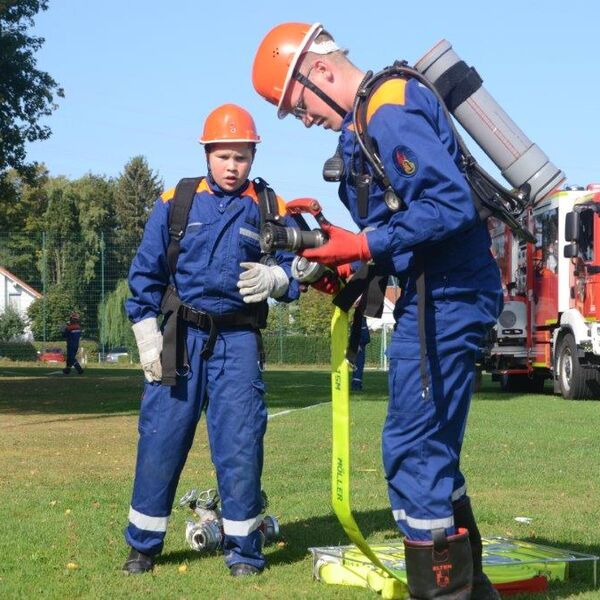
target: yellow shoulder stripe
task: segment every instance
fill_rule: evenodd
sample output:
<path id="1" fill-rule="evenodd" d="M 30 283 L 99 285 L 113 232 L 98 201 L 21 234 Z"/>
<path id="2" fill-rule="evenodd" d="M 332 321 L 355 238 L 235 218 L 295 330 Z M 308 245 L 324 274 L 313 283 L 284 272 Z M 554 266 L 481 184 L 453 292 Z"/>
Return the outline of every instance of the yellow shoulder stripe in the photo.
<path id="1" fill-rule="evenodd" d="M 284 199 L 277 195 L 278 211 L 280 215 L 285 215 L 286 213 L 286 203 Z"/>
<path id="2" fill-rule="evenodd" d="M 243 195 L 248 196 L 257 204 L 259 204 L 259 200 L 257 192 L 253 182 L 250 182 L 250 184 L 246 190 L 244 191 Z M 276 195 L 278 205 L 279 215 L 285 215 L 286 211 L 286 203 L 281 197 Z"/>
<path id="3" fill-rule="evenodd" d="M 174 197 L 176 188 L 170 188 L 161 194 L 161 198 L 163 202 L 168 202 Z M 199 193 L 205 191 L 212 193 L 205 178 L 204 177 L 196 189 L 196 193 Z"/>
<path id="4" fill-rule="evenodd" d="M 172 188 L 167 190 L 161 194 L 161 198 L 163 202 L 167 202 L 171 200 L 174 196 L 175 192 L 175 188 Z"/>
<path id="5" fill-rule="evenodd" d="M 405 90 L 407 82 L 405 79 L 394 78 L 386 81 L 379 87 L 371 97 L 367 109 L 366 119 L 368 123 L 377 110 L 383 105 L 388 104 L 405 105 Z"/>

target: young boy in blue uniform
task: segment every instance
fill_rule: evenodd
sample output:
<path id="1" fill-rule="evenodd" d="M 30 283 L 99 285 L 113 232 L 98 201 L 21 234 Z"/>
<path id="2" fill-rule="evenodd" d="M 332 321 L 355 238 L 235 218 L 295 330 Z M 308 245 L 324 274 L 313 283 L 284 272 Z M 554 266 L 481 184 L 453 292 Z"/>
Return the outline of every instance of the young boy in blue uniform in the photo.
<path id="1" fill-rule="evenodd" d="M 139 417 L 139 441 L 134 488 L 125 539 L 132 549 L 123 569 L 127 574 L 151 571 L 155 557 L 161 550 L 179 478 L 192 443 L 201 412 L 205 410 L 212 459 L 215 466 L 221 502 L 225 560 L 233 576 L 255 575 L 266 567 L 259 527 L 262 520 L 261 476 L 263 464 L 263 442 L 267 421 L 261 366 L 262 342 L 259 334 L 266 318 L 266 301 L 269 297 L 288 302 L 299 297 L 299 285 L 290 277 L 291 253 L 277 253 L 268 264 L 261 263 L 259 199 L 255 183 L 247 180 L 259 139 L 251 114 L 240 107 L 229 103 L 216 109 L 207 117 L 200 142 L 205 146 L 209 174 L 199 182 L 193 197 L 174 266 L 169 251 L 169 213 L 174 210 L 174 190 L 167 191 L 158 199 L 146 225 L 144 236 L 130 269 L 129 282 L 132 295 L 125 306 L 133 327 L 146 380 Z M 188 358 L 183 366 L 177 358 L 177 372 L 167 374 L 165 367 L 174 354 Z M 175 346 L 168 346 L 168 333 L 175 323 L 184 336 L 177 335 Z M 156 318 L 162 313 L 166 316 L 161 331 Z"/>

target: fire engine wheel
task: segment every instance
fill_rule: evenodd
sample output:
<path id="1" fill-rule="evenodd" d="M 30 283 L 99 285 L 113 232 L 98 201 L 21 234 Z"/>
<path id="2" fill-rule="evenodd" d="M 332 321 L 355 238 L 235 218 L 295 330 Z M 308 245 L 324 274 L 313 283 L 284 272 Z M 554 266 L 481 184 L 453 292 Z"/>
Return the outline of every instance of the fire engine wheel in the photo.
<path id="1" fill-rule="evenodd" d="M 591 368 L 582 366 L 579 360 L 577 348 L 574 336 L 568 332 L 562 339 L 559 345 L 557 355 L 557 372 L 559 385 L 562 396 L 567 399 L 600 398 L 600 374 L 598 370 Z"/>

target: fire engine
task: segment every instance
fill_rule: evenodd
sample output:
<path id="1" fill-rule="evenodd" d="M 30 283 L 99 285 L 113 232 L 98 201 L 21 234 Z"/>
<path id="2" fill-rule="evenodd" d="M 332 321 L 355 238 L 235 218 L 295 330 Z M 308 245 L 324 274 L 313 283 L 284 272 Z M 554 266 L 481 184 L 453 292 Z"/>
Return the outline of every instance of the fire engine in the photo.
<path id="1" fill-rule="evenodd" d="M 586 188 L 569 186 L 550 194 L 531 209 L 525 217 L 525 224 L 536 240 L 535 245 L 519 240 L 501 221 L 489 220 L 493 251 L 501 272 L 505 304 L 482 358 L 482 368 L 491 373 L 494 380 L 499 381 L 503 390 L 542 392 L 546 378 L 552 380 L 555 392 L 568 399 L 600 398 L 600 184 L 590 184 Z"/>

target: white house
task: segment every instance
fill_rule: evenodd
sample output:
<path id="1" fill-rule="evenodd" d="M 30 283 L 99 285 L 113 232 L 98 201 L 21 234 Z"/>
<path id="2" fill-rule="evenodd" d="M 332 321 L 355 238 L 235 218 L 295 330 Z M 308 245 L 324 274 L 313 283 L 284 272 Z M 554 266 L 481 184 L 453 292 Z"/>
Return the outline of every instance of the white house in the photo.
<path id="1" fill-rule="evenodd" d="M 34 300 L 42 297 L 42 294 L 24 282 L 5 268 L 0 267 L 0 314 L 3 314 L 7 307 L 12 307 L 27 320 L 27 310 Z M 32 340 L 33 338 L 30 328 L 27 326 L 23 339 L 27 341 Z"/>

